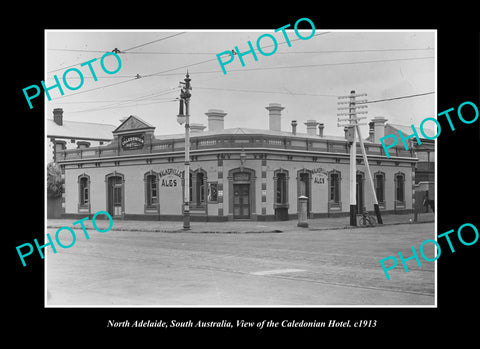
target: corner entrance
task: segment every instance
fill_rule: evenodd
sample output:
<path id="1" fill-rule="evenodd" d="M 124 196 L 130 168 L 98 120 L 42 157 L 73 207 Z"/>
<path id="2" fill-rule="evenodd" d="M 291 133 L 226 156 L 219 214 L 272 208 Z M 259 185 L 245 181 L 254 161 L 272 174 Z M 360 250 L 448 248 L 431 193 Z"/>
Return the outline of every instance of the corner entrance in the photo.
<path id="1" fill-rule="evenodd" d="M 233 169 L 228 172 L 228 210 L 228 214 L 229 220 L 249 219 L 256 220 L 257 218 L 255 206 L 255 181 L 256 179 L 254 170 L 248 168 L 242 167 Z"/>

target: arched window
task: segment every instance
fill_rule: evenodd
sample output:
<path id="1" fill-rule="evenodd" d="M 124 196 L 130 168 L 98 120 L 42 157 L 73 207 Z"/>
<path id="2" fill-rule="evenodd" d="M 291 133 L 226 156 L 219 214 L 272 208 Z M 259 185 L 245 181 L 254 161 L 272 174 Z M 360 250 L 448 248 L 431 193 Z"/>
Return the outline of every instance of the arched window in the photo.
<path id="1" fill-rule="evenodd" d="M 380 207 L 385 208 L 385 173 L 380 171 L 379 171 L 374 174 L 374 183 L 375 191 L 378 203 Z"/>
<path id="2" fill-rule="evenodd" d="M 274 186 L 275 190 L 274 205 L 284 205 L 288 204 L 288 171 L 283 169 L 278 170 L 274 171 Z"/>
<path id="3" fill-rule="evenodd" d="M 78 208 L 79 212 L 86 212 L 90 210 L 90 178 L 87 174 L 83 174 L 78 177 L 78 185 L 79 199 Z"/>
<path id="4" fill-rule="evenodd" d="M 191 173 L 190 178 L 190 202 L 193 207 L 201 207 L 205 206 L 206 202 L 206 196 L 207 178 L 206 173 L 203 169 L 199 169 Z"/>
<path id="5" fill-rule="evenodd" d="M 404 206 L 405 204 L 405 174 L 401 172 L 397 172 L 394 177 L 395 187 L 395 200 L 396 206 Z"/>
<path id="6" fill-rule="evenodd" d="M 337 210 L 342 208 L 341 190 L 342 172 L 335 170 L 328 172 L 328 203 L 330 209 L 337 209 Z"/>
<path id="7" fill-rule="evenodd" d="M 157 205 L 159 201 L 158 194 L 158 176 L 155 172 L 151 171 L 147 173 L 146 173 L 144 177 L 145 185 L 145 195 L 146 203 L 145 201 L 146 207 L 147 209 L 152 208 L 156 208 Z"/>

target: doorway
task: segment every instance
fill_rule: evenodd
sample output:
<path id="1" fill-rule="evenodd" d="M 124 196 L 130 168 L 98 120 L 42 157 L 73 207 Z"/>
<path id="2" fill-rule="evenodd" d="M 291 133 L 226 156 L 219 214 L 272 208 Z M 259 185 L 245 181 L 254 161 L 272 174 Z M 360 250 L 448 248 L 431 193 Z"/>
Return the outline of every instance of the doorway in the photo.
<path id="1" fill-rule="evenodd" d="M 233 219 L 250 219 L 250 194 L 249 196 L 250 188 L 250 184 L 233 184 L 234 199 L 233 200 Z"/>
<path id="2" fill-rule="evenodd" d="M 112 176 L 108 177 L 107 184 L 107 210 L 110 215 L 114 218 L 121 218 L 123 211 L 124 193 L 123 178 L 117 174 Z"/>
<path id="3" fill-rule="evenodd" d="M 299 212 L 299 204 L 298 197 L 301 196 L 305 196 L 308 198 L 307 203 L 307 217 L 311 219 L 311 201 L 312 203 L 311 197 L 312 193 L 311 192 L 311 175 L 310 171 L 304 169 L 299 171 L 298 170 L 298 175 L 297 180 L 298 184 L 297 188 L 298 192 L 297 199 L 297 212 Z"/>

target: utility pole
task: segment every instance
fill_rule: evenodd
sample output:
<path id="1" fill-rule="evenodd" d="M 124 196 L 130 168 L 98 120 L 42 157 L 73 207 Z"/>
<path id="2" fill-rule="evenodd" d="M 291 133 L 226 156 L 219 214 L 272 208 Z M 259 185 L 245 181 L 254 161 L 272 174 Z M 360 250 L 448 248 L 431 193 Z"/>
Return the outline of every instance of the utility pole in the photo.
<path id="1" fill-rule="evenodd" d="M 189 124 L 189 103 L 191 95 L 190 90 L 192 89 L 190 83 L 191 80 L 187 71 L 184 81 L 179 83 L 183 85 L 181 89 L 179 103 L 179 113 L 177 116 L 177 122 L 181 125 L 185 122 L 185 159 L 184 182 L 184 196 L 183 219 L 183 230 L 190 230 L 190 209 L 189 205 L 190 199 L 190 155 Z M 185 105 L 185 114 L 183 114 L 183 105 Z"/>
<path id="2" fill-rule="evenodd" d="M 383 225 L 383 221 L 380 212 L 376 195 L 374 184 L 369 165 L 367 155 L 365 150 L 359 125 L 364 125 L 366 124 L 357 122 L 362 119 L 366 119 L 366 117 L 357 117 L 357 114 L 367 114 L 367 110 L 361 111 L 356 110 L 367 108 L 367 100 L 356 100 L 356 97 L 366 96 L 366 94 L 356 94 L 353 89 L 350 94 L 350 95 L 337 97 L 340 99 L 348 98 L 350 100 L 346 102 L 338 102 L 339 105 L 348 104 L 348 107 L 338 107 L 339 110 L 343 110 L 348 109 L 348 113 L 342 112 L 336 115 L 341 116 L 348 115 L 348 118 L 338 118 L 338 122 L 343 121 L 348 121 L 348 124 L 342 124 L 337 123 L 338 126 L 346 126 L 348 129 L 348 139 L 351 145 L 350 146 L 350 225 L 355 226 L 357 225 L 356 214 L 356 150 L 355 129 L 357 132 L 358 136 L 364 162 L 366 166 L 368 179 L 372 190 L 374 201 L 374 210 L 376 214 L 378 223 Z"/>

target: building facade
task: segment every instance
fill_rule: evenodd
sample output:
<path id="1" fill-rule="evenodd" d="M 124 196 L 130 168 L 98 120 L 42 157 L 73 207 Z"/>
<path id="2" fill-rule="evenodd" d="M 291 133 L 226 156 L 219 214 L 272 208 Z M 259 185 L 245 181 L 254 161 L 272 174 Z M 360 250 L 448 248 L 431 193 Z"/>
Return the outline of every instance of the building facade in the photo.
<path id="1" fill-rule="evenodd" d="M 225 111 L 213 109 L 207 111 L 208 131 L 204 125 L 192 124 L 190 142 L 190 211 L 192 221 L 261 220 L 280 220 L 297 218 L 298 196 L 308 196 L 308 218 L 349 215 L 350 144 L 346 137 L 324 136 L 324 125 L 314 120 L 306 120 L 307 133 L 296 133 L 297 123 L 293 121 L 291 131 L 280 131 L 282 106 L 273 102 L 268 107 L 269 130 L 241 128 L 224 129 Z M 135 116 L 130 116 L 112 131 L 112 141 L 106 145 L 81 149 L 67 149 L 59 152 L 57 158 L 64 177 L 63 217 L 84 217 L 104 209 L 117 219 L 181 220 L 183 216 L 184 164 L 185 139 L 183 134 L 164 136 L 154 135 L 155 127 Z M 380 209 L 386 213 L 412 213 L 413 185 L 415 181 L 415 166 L 417 159 L 412 152 L 399 147 L 389 149 L 391 157 L 387 158 L 379 142 L 364 140 Z M 357 207 L 373 210 L 373 198 L 360 148 L 357 143 L 357 171 L 356 175 Z M 386 127 L 384 122 L 378 122 L 377 128 Z"/>
<path id="2" fill-rule="evenodd" d="M 98 146 L 108 143 L 112 140 L 112 132 L 116 126 L 106 124 L 68 121 L 63 121 L 63 108 L 57 108 L 53 110 L 53 119 L 46 119 L 47 141 L 47 163 L 56 162 L 57 152 L 69 149 L 80 149 Z"/>

